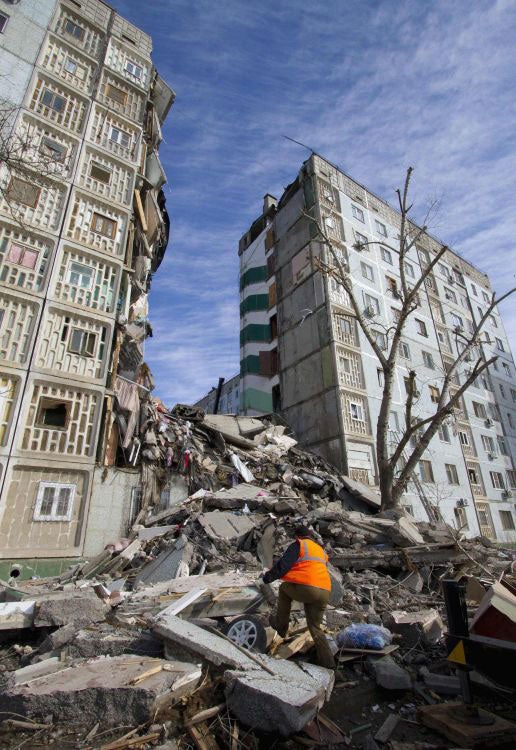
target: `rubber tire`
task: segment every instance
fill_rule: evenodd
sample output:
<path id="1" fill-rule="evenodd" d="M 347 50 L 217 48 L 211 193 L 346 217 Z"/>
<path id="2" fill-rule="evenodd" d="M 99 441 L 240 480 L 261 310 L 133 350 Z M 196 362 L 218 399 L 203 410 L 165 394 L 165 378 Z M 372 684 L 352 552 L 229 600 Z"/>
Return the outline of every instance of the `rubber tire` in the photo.
<path id="1" fill-rule="evenodd" d="M 239 622 L 246 621 L 252 622 L 256 629 L 256 639 L 250 650 L 261 653 L 265 653 L 267 649 L 269 639 L 266 629 L 261 618 L 251 615 L 242 615 L 234 618 L 227 622 L 226 621 L 222 627 L 223 633 L 229 637 L 229 633 L 234 625 Z"/>

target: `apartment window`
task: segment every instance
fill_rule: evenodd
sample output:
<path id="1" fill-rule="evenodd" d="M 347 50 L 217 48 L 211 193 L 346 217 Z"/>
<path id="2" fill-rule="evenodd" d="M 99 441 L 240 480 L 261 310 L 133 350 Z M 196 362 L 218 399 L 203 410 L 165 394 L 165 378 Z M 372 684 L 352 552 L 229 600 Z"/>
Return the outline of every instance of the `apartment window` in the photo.
<path id="1" fill-rule="evenodd" d="M 448 279 L 451 277 L 447 268 L 444 264 L 440 263 L 438 265 L 438 269 L 442 277 Z"/>
<path id="2" fill-rule="evenodd" d="M 378 368 L 377 369 L 377 377 L 378 385 L 383 388 L 385 380 L 384 379 L 384 374 L 382 369 Z"/>
<path id="3" fill-rule="evenodd" d="M 69 73 L 80 80 L 84 80 L 86 76 L 86 68 L 78 63 L 78 62 L 71 58 L 66 58 L 65 62 L 63 66 L 65 71 Z"/>
<path id="4" fill-rule="evenodd" d="M 505 489 L 505 485 L 503 476 L 501 472 L 491 471 L 490 474 L 492 484 L 493 488 L 498 489 Z"/>
<path id="5" fill-rule="evenodd" d="M 489 344 L 491 343 L 491 339 L 490 334 L 486 331 L 484 331 L 485 343 Z M 495 363 L 494 363 L 495 365 L 497 364 Z"/>
<path id="6" fill-rule="evenodd" d="M 465 509 L 461 507 L 454 507 L 454 514 L 456 522 L 457 529 L 460 530 L 464 529 L 466 530 L 470 527 L 467 519 L 467 515 Z"/>
<path id="7" fill-rule="evenodd" d="M 364 292 L 363 294 L 364 304 L 367 311 L 371 313 L 371 317 L 375 315 L 379 315 L 380 311 L 379 301 L 374 297 Z"/>
<path id="8" fill-rule="evenodd" d="M 427 265 L 430 263 L 430 257 L 429 252 L 425 249 L 418 246 L 417 245 L 418 254 L 421 262 Z"/>
<path id="9" fill-rule="evenodd" d="M 482 296 L 484 300 L 486 303 L 490 303 L 491 300 L 490 299 L 489 295 L 484 291 L 482 291 Z"/>
<path id="10" fill-rule="evenodd" d="M 464 278 L 462 274 L 458 269 L 454 268 L 453 271 L 453 275 L 456 281 L 460 284 L 464 286 Z"/>
<path id="11" fill-rule="evenodd" d="M 468 298 L 461 294 L 459 294 L 458 297 L 460 305 L 467 310 L 469 310 Z"/>
<path id="12" fill-rule="evenodd" d="M 477 486 L 481 486 L 479 480 L 479 478 L 475 469 L 469 468 L 468 469 L 468 475 L 470 483 Z"/>
<path id="13" fill-rule="evenodd" d="M 122 105 L 126 104 L 128 94 L 127 92 L 111 84 L 107 84 L 105 91 L 106 96 L 116 102 Z"/>
<path id="14" fill-rule="evenodd" d="M 496 344 L 496 346 L 499 351 L 503 352 L 505 351 L 503 343 L 501 339 L 497 338 L 495 338 Z"/>
<path id="15" fill-rule="evenodd" d="M 427 327 L 426 326 L 425 322 L 419 319 L 415 319 L 417 332 L 421 335 L 427 337 L 428 337 Z"/>
<path id="16" fill-rule="evenodd" d="M 131 138 L 130 134 L 116 127 L 112 126 L 110 130 L 109 139 L 113 142 L 118 144 L 125 148 L 129 148 L 131 143 Z"/>
<path id="17" fill-rule="evenodd" d="M 389 421 L 389 429 L 396 432 L 399 431 L 399 424 L 398 415 L 396 412 L 392 411 L 390 412 Z"/>
<path id="18" fill-rule="evenodd" d="M 380 248 L 381 256 L 384 262 L 388 263 L 389 265 L 393 264 L 391 252 L 386 248 L 382 246 Z"/>
<path id="19" fill-rule="evenodd" d="M 362 247 L 363 251 L 368 249 L 367 241 L 368 243 L 367 237 L 359 232 L 355 231 L 355 237 L 356 241 L 355 245 L 359 245 L 364 247 Z"/>
<path id="20" fill-rule="evenodd" d="M 419 463 L 421 480 L 426 483 L 433 483 L 435 482 L 433 473 L 433 469 L 431 461 L 427 460 L 420 460 Z"/>
<path id="21" fill-rule="evenodd" d="M 470 442 L 469 437 L 467 433 L 462 431 L 459 431 L 459 438 L 461 445 L 468 447 L 470 446 Z"/>
<path id="22" fill-rule="evenodd" d="M 499 512 L 503 530 L 514 530 L 515 526 L 514 519 L 511 511 L 507 510 L 500 510 Z"/>
<path id="23" fill-rule="evenodd" d="M 510 389 L 511 397 L 513 402 L 516 402 L 516 390 L 512 388 Z"/>
<path id="24" fill-rule="evenodd" d="M 514 426 L 512 416 L 510 413 L 507 413 L 507 416 L 510 428 L 513 429 L 514 429 Z"/>
<path id="25" fill-rule="evenodd" d="M 410 350 L 409 346 L 407 342 L 401 341 L 400 344 L 400 356 L 405 359 L 410 360 L 411 358 Z"/>
<path id="26" fill-rule="evenodd" d="M 137 79 L 141 80 L 143 72 L 143 68 L 130 60 L 126 60 L 125 65 L 125 70 L 128 74 Z"/>
<path id="27" fill-rule="evenodd" d="M 511 371 L 510 367 L 507 363 L 503 362 L 502 365 L 503 368 L 506 375 L 510 377 L 511 373 Z"/>
<path id="28" fill-rule="evenodd" d="M 110 170 L 95 162 L 91 162 L 90 167 L 90 176 L 94 179 L 98 181 L 106 184 L 110 184 L 112 174 L 111 170 Z"/>
<path id="29" fill-rule="evenodd" d="M 456 466 L 452 464 L 445 464 L 445 468 L 449 484 L 455 485 L 459 485 L 459 480 Z"/>
<path id="30" fill-rule="evenodd" d="M 452 313 L 451 316 L 452 323 L 454 327 L 459 329 L 463 329 L 463 321 L 461 317 L 454 313 Z"/>
<path id="31" fill-rule="evenodd" d="M 46 157 L 51 159 L 56 162 L 64 162 L 66 155 L 66 147 L 47 137 L 43 137 L 40 142 L 39 151 Z"/>
<path id="32" fill-rule="evenodd" d="M 381 222 L 375 219 L 375 226 L 377 233 L 381 235 L 382 236 L 387 237 L 387 233 L 386 226 Z"/>
<path id="33" fill-rule="evenodd" d="M 86 31 L 80 26 L 73 21 L 71 19 L 67 18 L 64 24 L 63 28 L 64 32 L 77 39 L 82 40 Z"/>
<path id="34" fill-rule="evenodd" d="M 42 427 L 51 427 L 61 429 L 65 429 L 67 426 L 69 414 L 71 406 L 70 402 L 61 402 L 50 399 L 44 398 L 40 400 L 36 420 L 36 425 Z"/>
<path id="35" fill-rule="evenodd" d="M 367 279 L 371 281 L 374 281 L 374 275 L 373 268 L 367 264 L 363 262 L 361 262 L 361 266 L 362 276 Z"/>
<path id="36" fill-rule="evenodd" d="M 16 177 L 12 177 L 6 191 L 6 199 L 34 208 L 37 206 L 40 194 L 40 188 L 25 180 L 20 179 Z"/>
<path id="37" fill-rule="evenodd" d="M 450 433 L 448 425 L 444 424 L 443 424 L 439 427 L 438 431 L 440 440 L 444 442 L 449 443 L 451 442 Z"/>
<path id="38" fill-rule="evenodd" d="M 362 422 L 364 422 L 364 413 L 362 405 L 354 402 L 350 402 L 349 406 L 351 419 Z"/>
<path id="39" fill-rule="evenodd" d="M 377 346 L 383 351 L 387 350 L 388 344 L 388 340 L 386 334 L 382 332 L 377 331 L 373 331 L 373 332 Z"/>
<path id="40" fill-rule="evenodd" d="M 495 446 L 493 438 L 489 436 L 485 435 L 481 435 L 483 446 L 486 452 L 491 453 L 495 453 Z"/>
<path id="41" fill-rule="evenodd" d="M 391 293 L 395 297 L 399 296 L 398 293 L 397 284 L 396 279 L 392 278 L 393 277 L 386 276 L 385 278 L 387 287 L 387 291 Z"/>
<path id="42" fill-rule="evenodd" d="M 71 332 L 70 339 L 68 345 L 68 351 L 85 356 L 91 357 L 95 357 L 96 341 L 97 338 L 95 334 L 74 327 Z"/>
<path id="43" fill-rule="evenodd" d="M 7 257 L 7 261 L 27 268 L 34 269 L 36 265 L 38 257 L 38 253 L 29 248 L 14 243 L 10 245 Z"/>
<path id="44" fill-rule="evenodd" d="M 496 404 L 489 403 L 488 406 L 489 414 L 492 419 L 499 421 L 501 420 L 501 416 L 499 408 Z"/>
<path id="45" fill-rule="evenodd" d="M 92 231 L 112 239 L 114 238 L 116 234 L 117 222 L 110 218 L 94 212 L 91 227 Z"/>
<path id="46" fill-rule="evenodd" d="M 506 443 L 505 438 L 501 436 L 497 436 L 497 439 L 499 451 L 501 455 L 507 456 L 509 455 Z"/>
<path id="47" fill-rule="evenodd" d="M 398 323 L 401 317 L 401 310 L 399 310 L 395 308 L 391 308 L 392 317 L 394 322 Z"/>
<path id="48" fill-rule="evenodd" d="M 502 384 L 499 384 L 499 388 L 502 398 L 505 398 L 505 392 L 504 388 Z"/>
<path id="49" fill-rule="evenodd" d="M 34 513 L 34 521 L 69 521 L 71 516 L 76 485 L 72 484 L 68 484 L 45 482 L 40 482 L 39 484 Z"/>
<path id="50" fill-rule="evenodd" d="M 405 263 L 405 271 L 408 277 L 413 278 L 415 278 L 415 274 L 414 269 L 412 265 L 408 263 Z"/>
<path id="51" fill-rule="evenodd" d="M 339 359 L 340 366 L 345 373 L 350 374 L 351 372 L 351 363 L 349 357 L 344 356 L 340 356 Z"/>
<path id="52" fill-rule="evenodd" d="M 1 12 L 0 13 L 0 33 L 3 33 L 7 25 L 9 19 L 8 15 Z"/>
<path id="53" fill-rule="evenodd" d="M 508 484 L 510 488 L 515 489 L 516 489 L 516 470 L 508 470 L 507 473 Z"/>
<path id="54" fill-rule="evenodd" d="M 489 315 L 489 319 L 493 327 L 498 327 L 498 325 L 496 319 L 493 315 Z"/>
<path id="55" fill-rule="evenodd" d="M 429 386 L 430 396 L 432 403 L 438 403 L 440 398 L 440 391 L 438 387 L 431 385 Z"/>
<path id="56" fill-rule="evenodd" d="M 473 401 L 472 403 L 475 416 L 479 418 L 486 419 L 487 417 L 487 413 L 484 404 L 477 402 Z"/>
<path id="57" fill-rule="evenodd" d="M 447 287 L 444 287 L 445 297 L 446 299 L 455 303 L 457 303 L 457 298 L 455 292 Z"/>
<path id="58" fill-rule="evenodd" d="M 65 98 L 55 93 L 48 89 L 45 89 L 42 96 L 41 101 L 43 105 L 59 113 L 63 112 L 65 108 L 66 102 Z"/>
<path id="59" fill-rule="evenodd" d="M 352 207 L 352 213 L 353 217 L 363 223 L 365 222 L 364 211 L 356 205 L 352 204 L 351 209 Z"/>
<path id="60" fill-rule="evenodd" d="M 68 277 L 67 279 L 68 283 L 87 289 L 91 287 L 94 277 L 94 269 L 76 262 L 71 262 L 68 268 Z"/>
<path id="61" fill-rule="evenodd" d="M 353 336 L 353 330 L 351 321 L 349 319 L 344 317 L 339 317 L 339 323 L 340 329 L 343 336 Z"/>
<path id="62" fill-rule="evenodd" d="M 422 355 L 424 364 L 427 368 L 431 369 L 435 369 L 435 363 L 432 354 L 428 352 L 424 351 L 422 351 Z"/>

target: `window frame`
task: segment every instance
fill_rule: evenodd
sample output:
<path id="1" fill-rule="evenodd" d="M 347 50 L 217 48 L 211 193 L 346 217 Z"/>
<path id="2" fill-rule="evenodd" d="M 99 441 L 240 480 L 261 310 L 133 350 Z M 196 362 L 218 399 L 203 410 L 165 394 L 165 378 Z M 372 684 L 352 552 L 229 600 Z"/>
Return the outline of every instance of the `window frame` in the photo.
<path id="1" fill-rule="evenodd" d="M 4 33 L 5 30 L 9 22 L 10 18 L 9 14 L 6 13 L 2 11 L 0 11 L 0 33 Z"/>
<path id="2" fill-rule="evenodd" d="M 352 215 L 355 219 L 365 224 L 365 214 L 363 209 L 353 203 L 351 205 Z"/>
<path id="3" fill-rule="evenodd" d="M 106 215 L 100 213 L 96 211 L 93 211 L 92 216 L 90 227 L 90 231 L 105 237 L 112 240 L 115 239 L 117 231 L 118 223 L 116 220 Z M 100 218 L 102 225 L 106 221 L 110 222 L 113 226 L 111 233 L 109 234 L 96 228 L 96 223 Z"/>
<path id="4" fill-rule="evenodd" d="M 64 163 L 66 159 L 68 148 L 45 135 L 43 135 L 39 143 L 38 151 L 46 157 L 52 159 L 58 163 Z M 47 148 L 47 152 L 43 151 L 45 146 Z"/>
<path id="5" fill-rule="evenodd" d="M 100 183 L 110 186 L 113 174 L 113 170 L 111 170 L 107 167 L 105 167 L 101 164 L 93 159 L 89 163 L 89 177 L 90 177 Z M 109 175 L 108 180 L 104 180 L 92 174 L 92 173 L 95 168 L 99 172 L 103 172 Z"/>
<path id="6" fill-rule="evenodd" d="M 433 466 L 431 461 L 427 459 L 420 459 L 418 463 L 419 463 L 420 474 L 422 483 L 426 483 L 435 484 L 435 477 L 433 471 Z M 427 468 L 429 470 L 427 473 Z"/>
<path id="7" fill-rule="evenodd" d="M 9 181 L 5 194 L 7 201 L 11 200 L 16 203 L 32 208 L 36 208 L 38 204 L 41 194 L 41 188 L 28 181 L 14 175 L 12 175 Z M 10 195 L 11 190 L 15 189 L 15 182 L 21 183 L 36 191 L 37 195 L 34 202 L 26 202 L 16 197 Z"/>
<path id="8" fill-rule="evenodd" d="M 144 67 L 140 65 L 129 58 L 126 58 L 124 66 L 124 72 L 128 73 L 132 77 L 141 82 L 143 78 Z M 137 75 L 128 69 L 128 65 L 133 66 L 131 67 L 136 68 L 140 71 L 140 75 Z"/>
<path id="9" fill-rule="evenodd" d="M 38 262 L 39 256 L 39 252 L 28 246 L 23 245 L 16 242 L 11 241 L 8 248 L 5 258 L 5 262 L 8 262 L 26 269 L 35 270 Z M 19 248 L 21 252 L 20 260 L 24 258 L 26 253 L 29 253 L 35 256 L 34 265 L 26 265 L 19 261 L 13 260 L 10 257 L 11 252 L 14 247 Z"/>
<path id="10" fill-rule="evenodd" d="M 460 485 L 460 483 L 456 464 L 451 464 L 445 463 L 445 468 L 448 484 L 455 486 Z"/>
<path id="11" fill-rule="evenodd" d="M 40 481 L 38 487 L 33 516 L 33 521 L 54 522 L 69 522 L 72 518 L 75 496 L 77 485 L 70 483 L 50 482 Z M 45 488 L 59 489 L 59 493 L 63 490 L 69 490 L 70 494 L 68 500 L 67 513 L 59 515 L 55 512 L 58 508 L 60 498 L 54 494 L 52 501 L 52 509 L 50 514 L 45 514 L 41 512 L 43 503 L 45 500 Z"/>
<path id="12" fill-rule="evenodd" d="M 431 352 L 427 352 L 426 350 L 422 350 L 422 353 L 423 363 L 426 368 L 434 370 L 436 369 L 436 364 L 433 356 Z"/>
<path id="13" fill-rule="evenodd" d="M 376 233 L 381 236 L 386 238 L 388 235 L 386 225 L 385 225 L 377 219 L 375 219 L 375 225 Z"/>
<path id="14" fill-rule="evenodd" d="M 79 289 L 91 290 L 94 283 L 96 274 L 95 269 L 91 266 L 84 265 L 77 261 L 71 259 L 68 264 L 66 271 L 66 283 L 81 288 Z M 82 271 L 72 271 L 72 266 L 74 265 L 78 266 L 91 272 L 90 281 L 88 286 L 84 286 L 83 284 L 75 282 L 71 280 L 70 276 L 72 272 L 78 273 L 82 275 Z"/>
<path id="15" fill-rule="evenodd" d="M 110 83 L 106 83 L 105 86 L 104 94 L 107 98 L 125 108 L 128 98 L 128 92 Z M 122 97 L 118 98 L 110 93 L 110 89 L 112 91 L 120 92 L 121 95 L 123 95 L 123 101 L 121 101 Z"/>
<path id="16" fill-rule="evenodd" d="M 499 512 L 501 524 L 504 531 L 512 531 L 516 529 L 514 518 L 512 511 L 507 509 L 500 509 Z M 506 521 L 510 521 L 510 524 L 506 524 Z"/>
<path id="17" fill-rule="evenodd" d="M 350 418 L 355 421 L 362 422 L 360 423 L 365 423 L 366 419 L 365 418 L 365 414 L 363 405 L 358 402 L 354 401 L 349 401 L 349 408 Z M 362 416 L 353 416 L 353 407 L 355 407 L 357 414 L 360 414 Z"/>
<path id="18" fill-rule="evenodd" d="M 115 125 L 110 125 L 110 130 L 108 138 L 111 142 L 121 146 L 128 149 L 131 148 L 132 140 L 132 134 Z M 121 136 L 121 140 L 118 139 L 118 136 L 116 139 L 112 137 L 114 129 Z M 128 139 L 128 144 L 124 146 L 123 139 L 124 134 Z"/>
<path id="19" fill-rule="evenodd" d="M 41 397 L 39 400 L 34 423 L 34 427 L 39 429 L 62 430 L 62 431 L 67 430 L 69 425 L 72 406 L 72 403 L 64 399 L 57 399 L 46 397 Z M 66 417 L 64 425 L 56 425 L 48 424 L 43 421 L 43 413 L 47 408 L 51 408 L 52 405 L 57 406 L 64 403 L 66 410 Z"/>
<path id="20" fill-rule="evenodd" d="M 506 490 L 504 479 L 502 472 L 496 471 L 489 471 L 490 476 L 492 485 L 494 489 L 502 490 Z"/>
<path id="21" fill-rule="evenodd" d="M 361 269 L 362 277 L 370 281 L 374 282 L 374 270 L 372 266 L 368 264 L 363 261 L 361 261 L 360 266 L 361 264 Z M 370 275 L 367 274 L 369 273 Z"/>
<path id="22" fill-rule="evenodd" d="M 62 28 L 64 33 L 71 37 L 80 41 L 83 41 L 85 33 L 85 29 L 74 21 L 71 17 L 67 16 L 64 20 Z M 66 28 L 68 24 L 74 27 L 74 31 L 71 31 Z M 75 33 L 75 30 L 79 30 L 80 34 L 79 35 Z"/>
<path id="23" fill-rule="evenodd" d="M 77 327 L 72 327 L 68 337 L 67 350 L 71 353 L 91 358 L 95 358 L 95 353 L 97 346 L 97 334 Z M 72 348 L 74 335 L 80 334 L 80 344 L 78 347 Z"/>
<path id="24" fill-rule="evenodd" d="M 42 94 L 40 100 L 41 104 L 49 109 L 51 109 L 59 114 L 63 113 L 67 105 L 68 99 L 64 96 L 55 92 L 48 88 L 43 88 Z M 57 100 L 62 101 L 62 106 L 58 107 L 54 106 Z M 45 101 L 47 94 L 51 97 L 51 102 L 49 103 Z"/>

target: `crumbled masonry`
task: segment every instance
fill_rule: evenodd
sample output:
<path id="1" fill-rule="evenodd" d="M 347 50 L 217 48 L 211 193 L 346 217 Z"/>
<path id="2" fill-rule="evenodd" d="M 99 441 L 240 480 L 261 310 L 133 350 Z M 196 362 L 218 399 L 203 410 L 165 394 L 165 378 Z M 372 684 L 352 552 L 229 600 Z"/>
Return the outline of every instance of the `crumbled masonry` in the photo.
<path id="1" fill-rule="evenodd" d="M 158 400 L 147 401 L 146 439 L 153 450 L 143 449 L 141 509 L 126 539 L 114 539 L 98 557 L 75 565 L 59 577 L 4 584 L 0 590 L 0 703 L 9 716 L 0 717 L 0 740 L 13 721 L 36 724 L 55 737 L 72 723 L 83 739 L 96 723 L 113 741 L 125 734 L 116 727 L 134 727 L 143 747 L 189 742 L 191 747 L 205 748 L 203 737 L 213 733 L 212 749 L 231 746 L 232 736 L 247 736 L 246 746 L 257 750 L 260 737 L 311 737 L 326 711 L 351 747 L 386 747 L 385 742 L 405 739 L 403 717 L 420 727 L 415 708 L 457 697 L 459 683 L 445 650 L 446 614 L 439 583 L 442 577 L 467 578 L 467 602 L 478 628 L 487 633 L 497 621 L 510 637 L 516 624 L 515 580 L 511 573 L 515 552 L 496 548 L 483 539 L 467 540 L 446 526 L 418 523 L 403 513 L 381 513 L 377 492 L 343 476 L 322 458 L 301 449 L 277 419 L 205 416 L 201 410 L 181 405 L 169 412 Z M 339 648 L 332 639 L 340 669 L 335 687 L 335 673 L 311 664 L 314 654 L 301 607 L 294 608 L 289 637 L 284 642 L 268 625 L 279 582 L 264 587 L 258 576 L 291 542 L 293 529 L 301 523 L 310 526 L 329 554 L 333 591 L 325 622 L 329 638 L 351 624 L 384 625 L 392 635 L 392 644 L 380 650 Z M 188 495 L 172 507 L 160 507 L 161 488 L 172 473 L 184 477 Z M 258 633 L 254 652 L 227 640 L 241 620 Z M 506 694 L 480 675 L 474 682 L 502 703 Z M 96 745 L 93 737 L 85 747 L 110 747 L 103 736 Z M 385 722 L 390 715 L 390 740 L 372 739 L 386 736 Z M 362 716 L 365 729 L 358 731 L 356 714 Z"/>

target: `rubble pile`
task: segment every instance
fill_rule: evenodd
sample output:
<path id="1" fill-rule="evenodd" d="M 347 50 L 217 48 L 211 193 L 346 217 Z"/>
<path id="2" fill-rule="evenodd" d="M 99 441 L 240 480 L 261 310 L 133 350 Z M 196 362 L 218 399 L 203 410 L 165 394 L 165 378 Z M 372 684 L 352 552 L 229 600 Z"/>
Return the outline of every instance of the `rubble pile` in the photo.
<path id="1" fill-rule="evenodd" d="M 386 743 L 400 720 L 415 723 L 416 704 L 434 703 L 440 694 L 458 696 L 460 683 L 446 662 L 443 641 L 445 613 L 439 584 L 443 577 L 468 578 L 468 603 L 475 608 L 486 592 L 511 566 L 513 555 L 481 539 L 467 540 L 445 525 L 420 524 L 401 512 L 381 512 L 378 492 L 341 474 L 322 458 L 302 450 L 279 419 L 204 415 L 200 409 L 179 405 L 169 412 L 160 402 L 149 398 L 142 407 L 141 451 L 142 505 L 127 539 L 113 540 L 99 556 L 76 565 L 57 578 L 5 583 L 0 598 L 0 683 L 3 731 L 42 732 L 59 739 L 59 747 L 139 747 L 258 748 L 262 735 L 301 736 L 300 744 L 361 746 L 378 747 Z M 299 608 L 285 642 L 267 624 L 279 582 L 265 587 L 259 576 L 291 542 L 293 530 L 302 522 L 318 535 L 330 558 L 332 596 L 325 626 L 339 665 L 338 674 L 310 663 L 312 642 Z M 388 628 L 393 643 L 377 651 L 337 646 L 346 628 L 359 624 Z M 382 690 L 389 696 L 386 710 L 376 693 L 363 714 L 367 720 L 359 732 L 353 710 L 346 708 L 346 691 Z M 160 504 L 161 490 L 172 475 L 183 477 L 186 489 L 184 500 L 164 509 Z M 66 744 L 68 734 L 82 726 L 81 745 Z M 349 715 L 349 726 L 344 730 L 338 720 Z M 330 715 L 336 700 L 340 707 L 332 721 Z M 379 746 L 370 728 L 379 729 Z"/>

